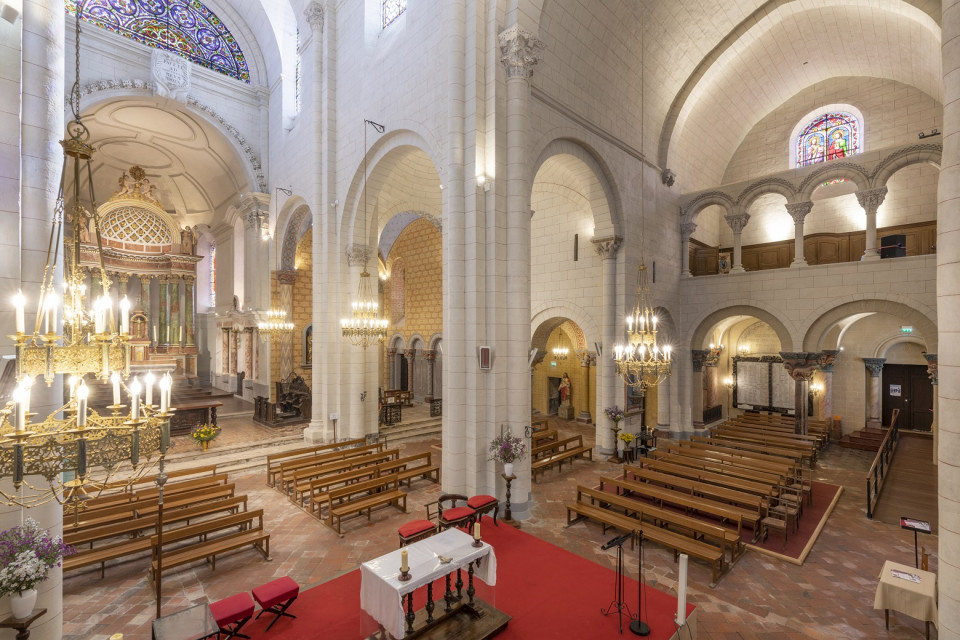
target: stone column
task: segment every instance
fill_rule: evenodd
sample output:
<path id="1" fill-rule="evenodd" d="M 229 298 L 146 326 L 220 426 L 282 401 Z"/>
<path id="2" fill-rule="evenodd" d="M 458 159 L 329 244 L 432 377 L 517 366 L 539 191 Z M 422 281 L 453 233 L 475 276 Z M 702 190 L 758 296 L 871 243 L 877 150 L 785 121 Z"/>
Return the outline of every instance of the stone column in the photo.
<path id="1" fill-rule="evenodd" d="M 412 395 L 414 384 L 414 364 L 416 349 L 405 349 L 403 353 L 407 360 L 408 390 Z"/>
<path id="2" fill-rule="evenodd" d="M 811 210 L 813 206 L 813 202 L 807 201 L 808 202 L 787 203 L 785 207 L 787 211 L 793 219 L 795 227 L 795 256 L 790 267 L 798 267 L 807 265 L 804 253 L 804 220 Z"/>
<path id="3" fill-rule="evenodd" d="M 808 409 L 807 404 L 808 384 L 818 367 L 820 354 L 816 352 L 779 352 L 788 373 L 795 382 L 795 410 L 796 420 L 795 433 L 806 435 L 808 431 L 807 426 Z"/>
<path id="4" fill-rule="evenodd" d="M 168 278 L 165 276 L 160 276 L 159 302 L 158 327 L 159 333 L 157 337 L 157 345 L 164 345 L 169 344 L 168 335 L 169 310 L 168 297 Z"/>
<path id="5" fill-rule="evenodd" d="M 692 420 L 694 429 L 703 429 L 704 397 L 703 390 L 704 384 L 703 371 L 709 350 L 691 350 L 692 362 Z"/>
<path id="6" fill-rule="evenodd" d="M 833 391 L 833 374 L 837 355 L 841 352 L 837 350 L 823 350 L 818 361 L 820 374 L 823 384 L 823 389 L 820 395 L 818 408 L 820 419 L 826 421 L 832 433 L 833 417 L 832 399 Z M 837 440 L 843 434 L 837 434 Z"/>
<path id="7" fill-rule="evenodd" d="M 244 300 L 241 301 L 244 308 L 262 310 L 269 306 L 267 294 L 269 290 L 269 270 L 257 267 L 267 261 L 269 243 L 263 241 L 263 230 L 269 227 L 269 214 L 270 198 L 269 194 L 250 192 L 241 195 L 239 207 L 244 219 L 244 268 L 243 272 L 244 292 Z"/>
<path id="8" fill-rule="evenodd" d="M 866 214 L 866 236 L 865 249 L 862 260 L 872 260 L 880 258 L 877 239 L 877 211 L 880 205 L 882 204 L 887 193 L 887 186 L 864 191 L 857 191 L 856 196 L 859 203 L 864 209 Z"/>
<path id="9" fill-rule="evenodd" d="M 153 329 L 151 328 L 152 314 L 150 308 L 150 288 L 152 276 L 148 274 L 142 274 L 139 276 L 140 288 L 139 300 L 137 304 L 138 308 L 142 310 L 146 318 L 147 339 L 154 339 Z"/>
<path id="10" fill-rule="evenodd" d="M 436 356 L 436 351 L 432 350 L 426 350 L 422 353 L 427 364 L 427 383 L 425 393 L 425 402 L 429 404 L 434 398 L 434 371 Z"/>
<path id="11" fill-rule="evenodd" d="M 584 400 L 581 404 L 582 408 L 577 418 L 577 422 L 588 424 L 592 423 L 592 418 L 589 401 L 590 395 L 590 366 L 596 366 L 597 357 L 596 354 L 588 352 L 582 352 L 578 355 L 581 366 L 584 375 L 582 377 L 583 389 L 585 389 Z"/>
<path id="12" fill-rule="evenodd" d="M 657 405 L 656 428 L 663 431 L 670 431 L 671 417 L 670 413 L 672 389 L 672 382 L 673 374 L 664 379 L 657 388 Z"/>
<path id="13" fill-rule="evenodd" d="M 122 299 L 123 297 L 127 296 L 128 292 L 128 285 L 130 274 L 123 272 L 118 272 L 117 277 L 119 285 L 119 290 L 118 299 Z"/>
<path id="14" fill-rule="evenodd" d="M 725 216 L 725 220 L 733 232 L 734 244 L 733 264 L 731 268 L 731 273 L 741 273 L 745 271 L 742 265 L 742 232 L 751 217 L 747 212 L 740 212 Z"/>
<path id="15" fill-rule="evenodd" d="M 681 238 L 682 242 L 681 247 L 681 277 L 691 277 L 689 254 L 690 240 L 697 227 L 696 223 L 689 222 L 687 223 L 681 223 Z"/>
<path id="16" fill-rule="evenodd" d="M 398 352 L 397 348 L 389 347 L 384 350 L 385 352 L 388 364 L 388 374 L 385 386 L 388 389 L 395 389 L 398 385 L 399 376 L 397 370 L 396 356 Z"/>
<path id="17" fill-rule="evenodd" d="M 618 391 L 622 394 L 623 385 L 616 371 L 616 364 L 613 359 L 613 347 L 618 341 L 618 323 L 619 315 L 617 307 L 617 254 L 622 243 L 622 238 L 615 236 L 592 240 L 596 252 L 602 261 L 601 343 L 604 353 L 598 354 L 597 376 L 595 436 L 599 455 L 604 456 L 614 455 L 616 448 L 613 432 L 613 423 L 606 415 L 604 408 L 621 404 L 622 400 L 618 399 Z"/>
<path id="18" fill-rule="evenodd" d="M 302 333 L 302 327 L 295 327 L 292 333 L 286 333 L 281 337 L 272 339 L 271 348 L 277 347 L 279 352 L 279 375 L 284 379 L 293 372 L 293 340 Z M 291 322 L 295 322 L 294 318 L 293 297 L 293 289 L 296 279 L 296 271 L 278 271 L 277 276 L 279 303 L 279 308 L 287 312 L 286 319 Z"/>
<path id="19" fill-rule="evenodd" d="M 184 309 L 183 313 L 184 321 L 184 346 L 195 346 L 195 276 L 184 276 Z"/>
<path id="20" fill-rule="evenodd" d="M 234 327 L 231 332 L 232 337 L 231 346 L 230 373 L 234 375 L 238 374 L 240 362 L 239 352 L 241 331 L 240 327 Z"/>
<path id="21" fill-rule="evenodd" d="M 938 422 L 939 387 L 938 364 L 938 354 L 924 353 L 924 357 L 927 361 L 927 373 L 933 387 L 933 399 L 931 431 L 933 436 L 933 464 L 938 465 L 938 433 L 939 429 Z"/>
<path id="22" fill-rule="evenodd" d="M 254 350 L 255 336 L 253 327 L 246 327 L 244 333 L 245 341 L 243 359 L 244 365 L 245 379 L 256 379 L 256 369 L 254 366 Z"/>
<path id="23" fill-rule="evenodd" d="M 183 324 L 183 307 L 180 302 L 181 294 L 181 284 L 182 280 L 181 276 L 171 276 L 170 281 L 169 301 L 170 313 L 170 342 L 179 347 L 182 343 L 181 337 Z"/>
<path id="24" fill-rule="evenodd" d="M 867 426 L 871 426 L 882 427 L 882 405 L 881 376 L 885 358 L 862 358 L 870 375 L 870 384 L 868 402 L 868 411 Z"/>
<path id="25" fill-rule="evenodd" d="M 506 76 L 505 160 L 506 198 L 505 204 L 506 276 L 505 326 L 507 339 L 502 343 L 505 348 L 497 356 L 505 372 L 507 423 L 513 433 L 523 433 L 531 414 L 531 381 L 528 368 L 528 355 L 531 340 L 530 269 L 530 211 L 531 175 L 529 170 L 532 159 L 527 157 L 528 147 L 530 81 L 534 67 L 541 59 L 542 41 L 515 22 L 497 35 L 500 57 Z M 522 519 L 528 512 L 530 499 L 530 457 L 526 456 L 516 470 L 517 479 L 513 484 L 515 517 Z M 484 434 L 476 434 L 484 443 L 488 439 Z M 492 468 L 496 463 L 488 462 Z"/>

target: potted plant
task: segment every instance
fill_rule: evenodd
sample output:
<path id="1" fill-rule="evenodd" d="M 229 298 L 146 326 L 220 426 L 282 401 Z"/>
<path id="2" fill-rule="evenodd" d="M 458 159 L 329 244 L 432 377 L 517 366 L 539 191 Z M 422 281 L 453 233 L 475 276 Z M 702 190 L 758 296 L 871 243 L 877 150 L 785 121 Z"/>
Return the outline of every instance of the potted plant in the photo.
<path id="1" fill-rule="evenodd" d="M 491 443 L 489 450 L 491 454 L 491 459 L 503 463 L 504 467 L 504 474 L 508 476 L 513 476 L 513 464 L 517 461 L 522 460 L 526 452 L 526 444 L 523 438 L 512 436 L 509 431 L 494 438 Z"/>
<path id="2" fill-rule="evenodd" d="M 0 532 L 0 583 L 0 595 L 10 595 L 12 615 L 16 618 L 26 618 L 31 614 L 36 604 L 37 594 L 36 586 L 46 579 L 49 569 L 60 564 L 64 556 L 74 553 L 74 548 L 64 544 L 60 537 L 52 537 L 31 518 L 27 518 L 23 525 Z"/>
<path id="3" fill-rule="evenodd" d="M 619 423 L 624 419 L 625 415 L 624 411 L 619 406 L 615 405 L 610 407 L 605 408 L 604 411 L 608 418 L 612 421 L 614 425 L 611 429 L 614 434 L 614 446 L 615 450 L 609 461 L 617 463 L 621 462 L 619 455 L 619 449 L 618 438 L 620 431 Z"/>
<path id="4" fill-rule="evenodd" d="M 191 437 L 200 443 L 204 451 L 208 450 L 209 446 L 209 442 L 218 436 L 220 432 L 220 428 L 215 425 L 209 425 L 204 423 L 195 427 L 191 433 Z"/>
<path id="5" fill-rule="evenodd" d="M 634 442 L 636 438 L 635 434 L 628 432 L 624 431 L 620 433 L 619 432 L 618 437 L 619 441 L 623 442 L 625 450 L 629 448 Z"/>

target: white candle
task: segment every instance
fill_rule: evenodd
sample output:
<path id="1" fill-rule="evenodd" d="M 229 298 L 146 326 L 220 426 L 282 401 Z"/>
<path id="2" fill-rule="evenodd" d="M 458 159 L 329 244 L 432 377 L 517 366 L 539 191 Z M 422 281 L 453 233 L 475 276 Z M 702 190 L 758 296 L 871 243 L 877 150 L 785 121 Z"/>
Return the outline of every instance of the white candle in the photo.
<path id="1" fill-rule="evenodd" d="M 70 376 L 69 380 L 68 380 L 70 392 L 70 399 L 74 399 L 79 379 L 75 376 Z"/>
<path id="2" fill-rule="evenodd" d="M 141 385 L 138 379 L 136 377 L 131 383 L 129 388 L 131 399 L 131 418 L 135 421 L 139 419 Z"/>
<path id="3" fill-rule="evenodd" d="M 480 540 L 481 536 L 480 535 L 480 523 L 475 521 L 474 526 L 473 536 L 475 540 Z"/>
<path id="4" fill-rule="evenodd" d="M 153 332 L 154 342 L 156 344 L 158 344 L 158 337 L 157 328 L 156 324 L 153 328 Z"/>
<path id="5" fill-rule="evenodd" d="M 77 427 L 84 427 L 86 423 L 87 413 L 87 400 L 89 391 L 85 383 L 81 383 L 76 392 L 77 402 Z"/>
<path id="6" fill-rule="evenodd" d="M 130 301 L 125 295 L 120 302 L 121 316 L 121 335 L 129 335 L 129 321 Z"/>
<path id="7" fill-rule="evenodd" d="M 24 392 L 22 402 L 24 405 L 24 413 L 30 413 L 31 390 L 34 382 L 33 377 L 26 377 L 20 383 Z"/>
<path id="8" fill-rule="evenodd" d="M 401 572 L 407 573 L 409 569 L 408 562 L 408 552 L 404 549 L 401 553 Z"/>
<path id="9" fill-rule="evenodd" d="M 25 304 L 25 299 L 22 293 L 18 291 L 13 300 L 15 308 L 16 326 L 16 333 L 21 334 L 25 332 L 24 310 Z"/>
<path id="10" fill-rule="evenodd" d="M 17 387 L 14 391 L 12 396 L 15 404 L 15 432 L 23 432 L 25 429 L 25 413 L 23 399 L 24 391 L 21 387 Z"/>
<path id="11" fill-rule="evenodd" d="M 51 292 L 46 297 L 44 302 L 45 320 L 45 333 L 49 334 L 56 332 L 56 312 L 58 300 L 57 295 Z"/>
<path id="12" fill-rule="evenodd" d="M 146 392 L 145 401 L 146 405 L 152 406 L 153 402 L 153 386 L 155 379 L 152 371 L 148 371 L 144 379 Z"/>
<path id="13" fill-rule="evenodd" d="M 120 393 L 120 376 L 117 372 L 113 372 L 110 379 L 113 385 L 113 405 L 119 405 L 121 400 Z"/>
<path id="14" fill-rule="evenodd" d="M 160 413 L 166 413 L 168 408 L 168 392 L 170 385 L 170 380 L 166 375 L 159 381 L 160 393 Z"/>

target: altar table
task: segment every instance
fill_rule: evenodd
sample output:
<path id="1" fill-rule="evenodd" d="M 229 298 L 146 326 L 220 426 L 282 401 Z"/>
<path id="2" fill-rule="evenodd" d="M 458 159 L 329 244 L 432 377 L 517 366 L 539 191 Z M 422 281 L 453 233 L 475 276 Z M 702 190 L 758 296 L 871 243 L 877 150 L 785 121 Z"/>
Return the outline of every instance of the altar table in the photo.
<path id="1" fill-rule="evenodd" d="M 894 610 L 925 622 L 926 626 L 927 638 L 929 638 L 929 622 L 938 625 L 937 594 L 936 574 L 887 560 L 882 569 L 875 596 L 874 609 L 885 609 L 886 625 L 889 629 L 889 610 Z M 903 572 L 902 574 L 918 576 L 921 582 L 913 582 L 912 580 L 894 576 L 893 571 Z"/>
<path id="2" fill-rule="evenodd" d="M 402 550 L 398 549 L 361 565 L 361 607 L 389 632 L 393 637 L 399 639 L 405 636 L 403 600 L 406 595 L 427 584 L 480 560 L 474 575 L 492 587 L 496 582 L 496 557 L 492 546 L 484 542 L 480 548 L 473 547 L 473 537 L 455 528 L 451 528 L 441 533 L 404 547 L 408 554 L 409 571 L 411 578 L 405 582 L 399 580 Z M 441 563 L 439 556 L 452 559 L 447 563 Z"/>

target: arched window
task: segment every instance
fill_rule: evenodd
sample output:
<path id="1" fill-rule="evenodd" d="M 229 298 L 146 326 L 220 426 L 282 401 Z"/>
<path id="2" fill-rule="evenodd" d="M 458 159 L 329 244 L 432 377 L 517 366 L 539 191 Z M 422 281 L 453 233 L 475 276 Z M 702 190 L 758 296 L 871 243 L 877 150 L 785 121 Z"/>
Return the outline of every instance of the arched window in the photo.
<path id="1" fill-rule="evenodd" d="M 198 0 L 86 0 L 83 4 L 82 20 L 96 25 L 140 43 L 174 53 L 195 63 L 249 84 L 250 74 L 245 58 L 236 40 L 218 17 Z M 66 12 L 76 16 L 77 0 L 66 0 Z"/>
<path id="2" fill-rule="evenodd" d="M 391 24 L 405 12 L 407 3 L 406 0 L 382 0 L 381 10 L 382 24 L 382 28 L 385 28 Z"/>
<path id="3" fill-rule="evenodd" d="M 209 305 L 211 309 L 216 308 L 216 245 L 211 243 L 209 257 L 210 257 L 209 266 L 209 281 L 210 285 L 209 298 Z"/>
<path id="4" fill-rule="evenodd" d="M 801 128 L 795 139 L 795 167 L 801 167 L 845 157 L 862 152 L 862 125 L 860 119 L 854 114 L 841 111 L 830 111 L 816 116 Z"/>

